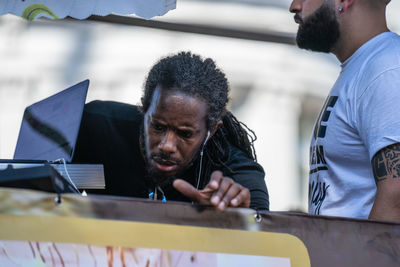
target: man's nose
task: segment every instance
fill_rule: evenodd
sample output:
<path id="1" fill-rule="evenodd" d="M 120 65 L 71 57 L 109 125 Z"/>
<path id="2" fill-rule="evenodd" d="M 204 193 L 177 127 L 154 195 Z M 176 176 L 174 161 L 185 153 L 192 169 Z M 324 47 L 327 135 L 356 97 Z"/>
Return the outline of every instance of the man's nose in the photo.
<path id="1" fill-rule="evenodd" d="M 303 0 L 293 0 L 290 6 L 289 11 L 292 13 L 297 13 L 301 12 Z"/>
<path id="2" fill-rule="evenodd" d="M 170 154 L 176 152 L 176 137 L 174 131 L 168 130 L 170 131 L 167 131 L 161 140 L 158 146 L 160 150 L 164 152 Z"/>

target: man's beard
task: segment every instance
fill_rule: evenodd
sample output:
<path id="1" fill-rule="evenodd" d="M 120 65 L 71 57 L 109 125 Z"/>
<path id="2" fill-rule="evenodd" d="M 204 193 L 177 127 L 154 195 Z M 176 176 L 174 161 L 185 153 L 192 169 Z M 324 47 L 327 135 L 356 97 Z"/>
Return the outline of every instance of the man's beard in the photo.
<path id="1" fill-rule="evenodd" d="M 191 177 L 183 177 L 183 175 L 189 168 L 193 166 L 194 162 L 198 159 L 199 153 L 196 153 L 189 163 L 188 164 L 188 165 L 179 170 L 175 175 L 169 175 L 165 173 L 163 173 L 157 170 L 154 165 L 150 164 L 151 159 L 155 158 L 159 158 L 166 161 L 170 161 L 174 162 L 175 160 L 179 165 L 179 160 L 173 158 L 165 154 L 161 153 L 154 154 L 152 153 L 150 158 L 149 160 L 146 156 L 146 162 L 147 178 L 151 180 L 156 186 L 163 186 L 167 184 L 172 183 L 175 179 L 179 178 L 187 180 Z"/>
<path id="2" fill-rule="evenodd" d="M 167 155 L 163 153 L 159 153 L 157 154 L 153 153 L 150 155 L 150 159 L 146 157 L 146 166 L 147 174 L 148 178 L 152 180 L 152 181 L 155 185 L 160 186 L 170 183 L 174 180 L 179 173 L 176 174 L 171 176 L 161 172 L 156 169 L 155 166 L 150 163 L 152 160 L 157 159 L 157 158 L 165 161 L 176 162 L 176 164 L 179 164 L 179 160 L 178 160 Z"/>
<path id="3" fill-rule="evenodd" d="M 324 52 L 328 53 L 331 52 L 332 48 L 338 40 L 340 35 L 339 24 L 336 18 L 334 10 L 327 4 L 325 3 L 312 14 L 304 19 L 304 22 L 296 13 L 295 18 L 300 21 L 296 39 L 297 44 L 300 48 L 314 51 L 319 52 Z"/>
<path id="4" fill-rule="evenodd" d="M 180 161 L 164 153 L 149 153 L 145 144 L 145 134 L 142 126 L 141 133 L 141 139 L 140 144 L 143 157 L 145 161 L 146 175 L 145 179 L 151 183 L 156 186 L 163 186 L 173 182 L 177 178 L 189 178 L 187 177 L 182 177 L 182 173 L 183 174 L 192 166 L 199 156 L 199 151 L 195 154 L 189 164 L 180 170 L 174 175 L 168 175 L 157 170 L 155 166 L 150 163 L 153 158 L 159 158 L 165 161 L 177 162 L 175 163 L 178 164 L 181 162 Z"/>

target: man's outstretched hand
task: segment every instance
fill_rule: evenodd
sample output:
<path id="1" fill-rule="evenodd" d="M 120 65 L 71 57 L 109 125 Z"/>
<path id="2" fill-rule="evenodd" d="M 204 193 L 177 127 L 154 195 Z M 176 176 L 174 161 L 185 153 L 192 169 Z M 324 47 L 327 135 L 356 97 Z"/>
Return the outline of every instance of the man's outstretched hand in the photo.
<path id="1" fill-rule="evenodd" d="M 174 188 L 189 198 L 198 203 L 205 205 L 210 205 L 215 206 L 219 210 L 225 210 L 225 208 L 229 206 L 236 207 L 244 207 L 248 208 L 250 205 L 250 193 L 248 189 L 235 182 L 229 177 L 224 177 L 221 171 L 214 171 L 211 175 L 210 181 L 209 182 L 204 189 L 198 190 L 191 184 L 181 179 L 176 179 L 173 183 Z"/>

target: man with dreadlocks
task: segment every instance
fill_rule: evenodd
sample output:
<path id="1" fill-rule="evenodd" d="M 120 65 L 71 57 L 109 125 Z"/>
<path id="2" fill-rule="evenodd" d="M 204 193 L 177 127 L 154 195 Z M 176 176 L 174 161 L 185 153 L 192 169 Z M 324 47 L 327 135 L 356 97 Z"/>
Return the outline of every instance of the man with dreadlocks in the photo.
<path id="1" fill-rule="evenodd" d="M 192 202 L 214 206 L 219 210 L 224 210 L 227 206 L 244 207 L 265 210 L 269 210 L 269 200 L 262 167 L 257 163 L 253 143 L 256 135 L 225 109 L 228 101 L 228 83 L 226 77 L 216 66 L 212 59 L 203 59 L 196 55 L 182 52 L 162 59 L 152 67 L 145 83 L 141 107 L 115 102 L 94 101 L 86 105 L 83 117 L 74 158 L 74 162 L 100 163 L 104 164 L 106 188 L 102 193 L 116 195 L 156 199 L 166 201 L 170 200 Z"/>

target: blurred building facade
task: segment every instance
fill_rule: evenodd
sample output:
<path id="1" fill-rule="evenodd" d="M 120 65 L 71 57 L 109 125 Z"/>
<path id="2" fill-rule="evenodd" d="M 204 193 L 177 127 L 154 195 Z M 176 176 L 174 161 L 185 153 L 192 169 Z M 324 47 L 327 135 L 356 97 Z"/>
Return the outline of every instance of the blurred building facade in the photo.
<path id="1" fill-rule="evenodd" d="M 169 31 L 88 21 L 51 21 L 41 20 L 30 23 L 14 16 L 7 15 L 0 18 L 0 158 L 12 158 L 24 109 L 28 105 L 88 78 L 90 83 L 87 101 L 98 99 L 120 101 L 135 104 L 139 103 L 143 84 L 148 70 L 161 57 L 181 51 L 187 51 L 213 58 L 221 69 L 226 73 L 231 86 L 231 98 L 230 109 L 257 134 L 256 148 L 258 159 L 266 171 L 266 181 L 270 194 L 271 210 L 297 210 L 306 211 L 308 188 L 307 182 L 308 170 L 308 146 L 314 121 L 325 97 L 340 71 L 339 63 L 334 56 L 303 51 L 292 45 Z M 288 9 L 290 0 L 274 0 L 190 1 L 178 0 L 176 9 L 155 20 L 216 25 L 235 29 L 259 31 L 269 30 L 291 34 L 295 33 L 297 28 Z M 393 10 L 391 29 L 398 32 L 400 23 L 394 15 L 400 4 L 396 3 L 391 3 Z"/>

